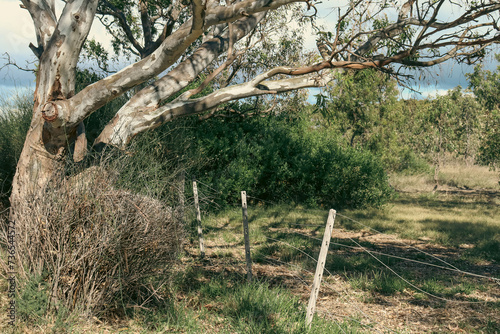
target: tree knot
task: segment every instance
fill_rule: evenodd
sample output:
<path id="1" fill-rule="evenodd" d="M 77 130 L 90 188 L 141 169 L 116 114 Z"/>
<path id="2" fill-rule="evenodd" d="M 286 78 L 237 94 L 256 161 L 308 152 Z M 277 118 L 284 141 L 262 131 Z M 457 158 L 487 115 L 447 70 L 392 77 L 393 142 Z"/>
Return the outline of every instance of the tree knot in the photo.
<path id="1" fill-rule="evenodd" d="M 55 121 L 58 117 L 59 113 L 57 104 L 53 102 L 47 102 L 43 107 L 41 111 L 42 113 L 42 117 L 45 121 L 50 122 L 51 122 Z"/>

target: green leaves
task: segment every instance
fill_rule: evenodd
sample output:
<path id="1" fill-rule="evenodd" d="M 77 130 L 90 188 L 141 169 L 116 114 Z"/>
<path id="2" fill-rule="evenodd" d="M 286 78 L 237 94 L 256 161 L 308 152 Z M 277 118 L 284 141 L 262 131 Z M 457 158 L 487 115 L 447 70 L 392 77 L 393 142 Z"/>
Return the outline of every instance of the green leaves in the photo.
<path id="1" fill-rule="evenodd" d="M 474 69 L 473 73 L 467 75 L 469 81 L 469 85 L 472 89 L 480 105 L 482 105 L 487 109 L 486 118 L 484 122 L 484 134 L 479 151 L 478 161 L 482 163 L 494 167 L 500 165 L 500 65 L 495 72 L 484 70 L 483 65 L 477 65 Z M 496 59 L 500 62 L 500 54 L 496 54 Z"/>
<path id="2" fill-rule="evenodd" d="M 88 39 L 83 46 L 81 57 L 86 60 L 95 60 L 97 64 L 98 68 L 104 71 L 108 71 L 109 61 L 109 52 L 105 49 L 101 43 L 96 41 L 93 39 Z"/>
<path id="3" fill-rule="evenodd" d="M 341 147 L 334 131 L 315 126 L 310 120 L 299 119 L 289 120 L 286 115 L 262 118 L 222 120 L 212 119 L 199 125 L 197 135 L 197 146 L 214 161 L 198 171 L 196 175 L 203 175 L 202 181 L 221 191 L 221 196 L 226 203 L 236 203 L 240 190 L 245 190 L 254 197 L 275 202 L 281 201 L 314 206 L 321 205 L 333 205 L 337 208 L 345 207 L 378 206 L 386 202 L 390 197 L 392 192 L 387 182 L 387 177 L 379 160 L 367 151 Z"/>
<path id="4" fill-rule="evenodd" d="M 351 146 L 362 145 L 366 144 L 370 136 L 376 127 L 380 125 L 385 113 L 393 108 L 396 101 L 397 91 L 395 82 L 384 74 L 375 70 L 364 70 L 362 71 L 350 72 L 340 75 L 337 79 L 337 84 L 331 87 L 328 91 L 328 104 L 324 95 L 315 103 L 323 116 L 331 123 L 336 124 L 344 135 L 350 138 Z"/>

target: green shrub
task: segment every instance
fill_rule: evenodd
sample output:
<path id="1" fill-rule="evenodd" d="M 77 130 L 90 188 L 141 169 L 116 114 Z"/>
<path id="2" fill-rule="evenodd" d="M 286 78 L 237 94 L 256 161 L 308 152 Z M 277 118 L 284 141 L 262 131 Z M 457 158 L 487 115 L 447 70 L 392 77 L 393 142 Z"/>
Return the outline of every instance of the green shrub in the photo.
<path id="1" fill-rule="evenodd" d="M 291 120 L 285 117 L 273 117 L 236 120 L 214 119 L 198 124 L 196 135 L 196 147 L 211 160 L 197 172 L 199 178 L 221 192 L 222 204 L 234 203 L 238 201 L 240 191 L 245 190 L 251 196 L 271 201 L 278 201 L 315 206 L 320 205 L 332 206 L 338 209 L 346 207 L 377 206 L 384 204 L 391 196 L 392 192 L 388 184 L 386 174 L 379 159 L 365 150 L 341 147 L 336 136 L 326 129 L 315 129 L 308 121 L 299 119 Z"/>
<path id="2" fill-rule="evenodd" d="M 17 313 L 20 319 L 27 323 L 34 324 L 40 323 L 43 319 L 48 309 L 50 291 L 42 275 L 30 275 L 20 291 L 20 294 L 17 299 Z"/>
<path id="3" fill-rule="evenodd" d="M 182 175 L 196 176 L 203 182 L 220 191 L 216 199 L 220 205 L 239 202 L 240 191 L 245 190 L 252 196 L 268 200 L 315 206 L 332 206 L 338 209 L 347 207 L 380 206 L 390 198 L 391 192 L 381 160 L 366 150 L 343 147 L 339 143 L 338 132 L 326 128 L 316 127 L 308 120 L 283 115 L 263 118 L 215 118 L 200 122 L 194 118 L 178 120 L 156 130 L 138 136 L 128 151 L 130 155 L 120 172 L 121 177 L 117 185 L 138 192 L 148 189 L 148 195 L 163 199 L 174 199 L 170 204 L 175 205 L 175 199 Z M 18 157 L 21 151 L 31 116 L 32 105 L 28 96 L 19 95 L 3 104 L 6 111 L 0 120 L 3 131 L 0 136 L 0 156 L 2 168 L 0 174 L 4 192 L 10 188 Z M 86 121 L 89 144 L 123 101 L 117 101 L 115 105 L 109 106 L 97 112 Z M 83 72 L 84 77 L 92 83 L 93 79 Z"/>
<path id="4" fill-rule="evenodd" d="M 500 163 L 500 111 L 499 110 L 492 110 L 490 117 L 491 118 L 489 126 L 486 130 L 479 149 L 479 153 L 477 158 L 478 162 L 485 165 L 489 165 L 493 167 L 498 167 Z"/>
<path id="5" fill-rule="evenodd" d="M 32 91 L 20 91 L 9 97 L 0 97 L 0 186 L 1 200 L 6 201 L 8 197 L 16 169 L 17 162 L 23 147 L 26 135 L 31 121 L 33 106 Z"/>

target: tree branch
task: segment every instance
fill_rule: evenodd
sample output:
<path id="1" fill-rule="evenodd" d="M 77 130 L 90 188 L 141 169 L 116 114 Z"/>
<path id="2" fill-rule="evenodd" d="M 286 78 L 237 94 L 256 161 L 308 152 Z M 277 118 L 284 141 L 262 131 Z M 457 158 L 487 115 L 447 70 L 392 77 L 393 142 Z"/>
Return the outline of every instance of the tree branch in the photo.
<path id="1" fill-rule="evenodd" d="M 70 123 L 78 123 L 86 117 L 109 101 L 160 73 L 175 63 L 184 52 L 203 32 L 202 30 L 192 30 L 193 19 L 190 19 L 165 40 L 152 54 L 114 74 L 87 87 L 71 98 L 70 105 L 74 111 L 71 117 Z M 206 30 L 212 26 L 226 22 L 232 22 L 246 16 L 274 9 L 289 3 L 300 2 L 299 0 L 261 0 L 255 1 L 245 0 L 227 7 L 219 6 L 206 11 L 204 26 Z"/>
<path id="2" fill-rule="evenodd" d="M 58 22 L 48 42 L 47 42 L 39 64 L 40 71 L 37 77 L 37 85 L 40 84 L 48 90 L 43 91 L 37 90 L 35 94 L 36 101 L 50 101 L 66 99 L 74 95 L 75 83 L 75 79 L 73 74 L 76 68 L 81 49 L 93 22 L 98 0 L 75 0 L 66 3 Z M 63 83 L 60 78 L 68 78 Z"/>
<path id="3" fill-rule="evenodd" d="M 236 41 L 242 38 L 255 28 L 265 15 L 265 13 L 260 13 L 255 15 L 242 19 L 232 24 L 232 37 L 229 36 L 229 30 L 224 32 L 222 36 L 217 36 L 205 42 L 187 59 L 166 75 L 151 85 L 143 89 L 128 101 L 118 112 L 115 118 L 129 117 L 131 115 L 143 115 L 157 108 L 165 100 L 188 85 L 193 80 L 211 63 L 220 55 L 227 50 L 231 39 Z M 113 131 L 115 120 L 113 119 L 105 128 L 97 140 L 105 142 Z"/>
<path id="4" fill-rule="evenodd" d="M 144 38 L 144 47 L 147 53 L 153 51 L 151 50 L 153 43 L 152 35 L 151 20 L 148 13 L 148 9 L 147 4 L 145 0 L 139 0 L 139 8 Z"/>
<path id="5" fill-rule="evenodd" d="M 201 113 L 216 107 L 221 104 L 235 100 L 259 95 L 272 94 L 305 88 L 323 86 L 334 77 L 331 76 L 315 74 L 317 75 L 308 75 L 272 81 L 264 81 L 256 85 L 250 83 L 246 83 L 235 85 L 220 89 L 215 92 L 203 97 L 195 99 L 181 101 L 177 100 L 159 107 L 154 110 L 149 112 L 141 117 L 126 117 L 115 120 L 114 131 L 107 141 L 97 141 L 96 145 L 110 144 L 119 147 L 123 147 L 136 135 L 141 132 L 152 129 L 176 118 Z"/>
<path id="6" fill-rule="evenodd" d="M 128 24 L 126 18 L 125 13 L 111 4 L 108 0 L 101 0 L 102 4 L 108 8 L 108 11 L 100 9 L 98 13 L 102 15 L 108 15 L 112 16 L 118 20 L 120 26 L 123 30 L 127 38 L 134 47 L 139 53 L 139 54 L 143 55 L 144 49 L 135 38 L 131 28 Z"/>
<path id="7" fill-rule="evenodd" d="M 36 73 L 36 68 L 27 68 L 19 66 L 11 57 L 9 53 L 5 52 L 2 58 L 3 58 L 7 61 L 0 67 L 0 70 L 8 66 L 13 66 L 18 69 L 22 71 Z"/>
<path id="8" fill-rule="evenodd" d="M 32 18 L 34 24 L 38 47 L 31 48 L 39 59 L 40 58 L 55 30 L 57 23 L 57 18 L 55 17 L 55 13 L 53 9 L 53 0 L 50 5 L 46 0 L 22 0 L 22 7 L 28 10 Z"/>
<path id="9" fill-rule="evenodd" d="M 202 30 L 205 23 L 205 22 L 206 0 L 205 1 L 201 0 L 192 0 L 192 6 L 193 16 L 192 14 L 193 19 L 192 22 L 191 31 Z"/>

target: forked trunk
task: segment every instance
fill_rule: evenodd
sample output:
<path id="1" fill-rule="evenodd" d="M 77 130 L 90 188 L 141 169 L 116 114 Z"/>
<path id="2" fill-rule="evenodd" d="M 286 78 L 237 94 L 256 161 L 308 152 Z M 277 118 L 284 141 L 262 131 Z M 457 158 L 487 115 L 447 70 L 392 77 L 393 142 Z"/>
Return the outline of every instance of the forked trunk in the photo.
<path id="1" fill-rule="evenodd" d="M 11 208 L 11 218 L 15 220 L 17 213 L 22 214 L 20 211 L 23 205 L 32 200 L 43 200 L 43 191 L 50 181 L 56 181 L 64 167 L 67 153 L 67 143 L 74 141 L 76 131 L 70 131 L 70 133 L 65 133 L 61 130 L 61 137 L 54 136 L 54 132 L 50 132 L 49 126 L 41 116 L 41 106 L 35 104 L 32 122 L 25 141 L 23 149 L 18 162 L 15 176 L 13 182 L 12 194 L 10 198 Z"/>
<path id="2" fill-rule="evenodd" d="M 50 55 L 44 54 L 40 60 L 40 66 L 37 75 L 37 84 L 34 96 L 34 104 L 32 121 L 18 163 L 13 183 L 11 198 L 11 217 L 14 218 L 24 204 L 31 200 L 43 200 L 43 192 L 48 183 L 61 171 L 66 159 L 68 144 L 75 141 L 76 129 L 58 126 L 57 117 L 58 110 L 52 108 L 51 101 L 62 100 L 74 94 L 74 71 L 64 73 L 51 67 Z"/>
<path id="3" fill-rule="evenodd" d="M 23 5 L 30 13 L 34 22 L 38 43 L 38 47 L 31 46 L 39 60 L 32 121 L 26 139 L 17 167 L 13 183 L 11 198 L 11 218 L 15 219 L 21 212 L 23 205 L 32 200 L 43 200 L 43 192 L 45 188 L 63 169 L 68 151 L 68 147 L 76 141 L 77 135 L 81 135 L 76 146 L 76 156 L 81 157 L 85 147 L 84 133 L 82 124 L 73 124 L 69 125 L 61 122 L 61 115 L 71 115 L 71 110 L 61 108 L 55 103 L 67 100 L 75 94 L 75 72 L 76 66 L 82 46 L 91 27 L 97 4 L 97 0 L 77 0 L 68 2 L 58 20 L 53 7 L 46 2 L 32 1 L 23 0 Z"/>

